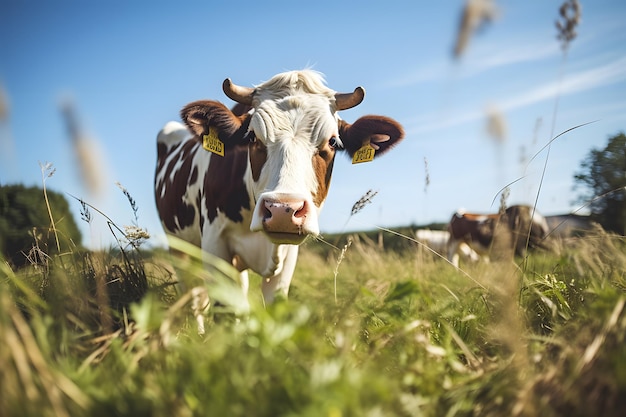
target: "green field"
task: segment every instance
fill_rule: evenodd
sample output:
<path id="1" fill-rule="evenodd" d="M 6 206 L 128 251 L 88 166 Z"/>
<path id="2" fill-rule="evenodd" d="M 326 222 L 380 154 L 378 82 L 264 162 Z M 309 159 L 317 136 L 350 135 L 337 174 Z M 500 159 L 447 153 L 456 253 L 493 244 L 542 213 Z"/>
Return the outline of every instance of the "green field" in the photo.
<path id="1" fill-rule="evenodd" d="M 264 308 L 256 276 L 251 279 L 249 314 L 240 314 L 242 302 L 229 277 L 233 272 L 216 264 L 209 293 L 225 301 L 208 312 L 206 336 L 198 337 L 186 294 L 178 297 L 173 290 L 169 254 L 161 250 L 143 252 L 128 247 L 106 253 L 87 253 L 74 249 L 17 272 L 1 263 L 0 354 L 0 416 L 537 416 L 618 416 L 626 409 L 626 239 L 597 230 L 584 237 L 554 242 L 552 252 L 533 252 L 527 257 L 461 266 L 461 271 L 406 238 L 385 232 L 354 235 L 348 247 L 346 237 L 326 236 L 326 243 L 311 241 L 304 243 L 289 298 Z M 190 255 L 187 260 L 174 260 L 179 276 L 188 280 L 210 275 Z"/>

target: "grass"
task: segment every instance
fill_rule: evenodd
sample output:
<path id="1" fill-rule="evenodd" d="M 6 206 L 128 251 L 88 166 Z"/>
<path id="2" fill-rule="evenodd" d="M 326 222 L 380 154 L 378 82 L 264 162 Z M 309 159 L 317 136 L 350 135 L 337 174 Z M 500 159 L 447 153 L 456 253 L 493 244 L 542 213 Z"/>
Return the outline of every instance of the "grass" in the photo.
<path id="1" fill-rule="evenodd" d="M 557 245 L 552 253 L 532 253 L 526 261 L 466 265 L 462 274 L 441 259 L 419 252 L 408 239 L 385 233 L 382 242 L 355 235 L 338 263 L 342 251 L 312 240 L 304 245 L 289 298 L 263 308 L 257 276 L 251 277 L 251 313 L 238 318 L 225 308 L 212 310 L 205 337 L 198 337 L 189 306 L 190 295 L 174 296 L 170 284 L 173 279 L 159 251 L 142 253 L 126 263 L 123 250 L 94 254 L 65 253 L 51 259 L 47 272 L 33 267 L 14 272 L 4 263 L 0 268 L 3 288 L 0 294 L 0 333 L 5 343 L 0 352 L 1 381 L 0 414 L 27 416 L 121 415 L 180 416 L 206 415 L 359 416 L 397 415 L 452 416 L 616 415 L 626 404 L 626 312 L 626 243 L 623 238 L 597 230 L 590 235 Z M 122 274 L 141 270 L 149 285 L 141 300 L 119 298 L 123 280 L 106 280 L 107 306 L 90 277 L 104 275 L 117 263 Z M 178 265 L 181 274 L 203 274 L 192 253 Z M 229 270 L 216 283 L 231 288 Z M 219 293 L 236 299 L 235 291 Z"/>

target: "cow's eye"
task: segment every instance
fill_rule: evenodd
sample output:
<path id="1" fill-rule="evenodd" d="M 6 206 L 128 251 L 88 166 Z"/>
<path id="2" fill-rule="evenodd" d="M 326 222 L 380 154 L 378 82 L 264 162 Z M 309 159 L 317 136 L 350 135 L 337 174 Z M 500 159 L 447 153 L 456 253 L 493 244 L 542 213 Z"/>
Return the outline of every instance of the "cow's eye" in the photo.
<path id="1" fill-rule="evenodd" d="M 341 146 L 339 140 L 335 137 L 331 137 L 329 140 L 329 146 L 330 146 L 335 149 L 341 148 Z"/>

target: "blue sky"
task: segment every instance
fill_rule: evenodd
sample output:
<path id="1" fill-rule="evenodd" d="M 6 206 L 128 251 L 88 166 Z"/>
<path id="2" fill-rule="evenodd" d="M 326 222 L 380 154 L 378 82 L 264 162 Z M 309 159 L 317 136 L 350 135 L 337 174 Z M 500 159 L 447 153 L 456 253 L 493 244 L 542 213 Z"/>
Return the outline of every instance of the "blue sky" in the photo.
<path id="1" fill-rule="evenodd" d="M 578 209 L 572 176 L 592 148 L 604 148 L 609 137 L 626 129 L 626 3 L 621 0 L 582 1 L 582 20 L 565 62 L 554 29 L 561 1 L 495 1 L 499 17 L 472 38 L 463 56 L 458 61 L 451 57 L 463 2 L 385 1 L 274 1 L 148 2 L 10 1 L 0 3 L 0 85 L 9 101 L 9 119 L 0 126 L 0 184 L 41 185 L 40 162 L 52 162 L 57 172 L 45 182 L 49 188 L 84 198 L 120 225 L 132 223 L 132 211 L 115 182 L 120 182 L 138 202 L 139 223 L 161 242 L 163 234 L 154 205 L 153 186 L 157 132 L 168 120 L 177 120 L 180 108 L 191 101 L 210 97 L 231 104 L 221 91 L 222 80 L 228 76 L 237 84 L 253 86 L 284 70 L 311 67 L 325 74 L 330 88 L 350 92 L 359 84 L 368 92 L 362 105 L 341 114 L 348 122 L 368 113 L 392 116 L 404 125 L 407 139 L 392 152 L 373 163 L 353 165 L 345 157 L 336 162 L 330 194 L 321 216 L 321 231 L 333 232 L 445 221 L 459 208 L 485 213 L 497 210 L 499 189 L 522 177 L 510 187 L 509 203 L 535 203 L 543 214 L 562 214 Z M 86 188 L 60 113 L 60 103 L 73 102 L 96 157 L 95 161 L 102 192 L 95 194 Z M 70 202 L 84 233 L 84 243 L 93 248 L 111 243 L 110 234 L 96 218 L 91 226 L 79 221 L 79 203 Z M 494 110 L 506 124 L 506 139 L 498 142 L 486 132 L 488 115 Z M 369 188 L 379 192 L 371 204 L 350 219 L 351 207 Z M 574 126 L 594 121 L 553 141 L 542 180 L 547 151 L 528 162 L 553 136 Z M 558 95 L 558 112 L 552 118 Z"/>

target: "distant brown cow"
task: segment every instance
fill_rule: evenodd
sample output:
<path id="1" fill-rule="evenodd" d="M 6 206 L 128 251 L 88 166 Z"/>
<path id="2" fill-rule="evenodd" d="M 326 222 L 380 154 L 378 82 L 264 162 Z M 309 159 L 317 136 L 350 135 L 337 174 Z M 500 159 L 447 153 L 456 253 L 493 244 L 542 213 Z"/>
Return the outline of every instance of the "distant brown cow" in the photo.
<path id="1" fill-rule="evenodd" d="M 486 256 L 498 237 L 505 247 L 512 249 L 512 253 L 523 256 L 527 248 L 544 247 L 544 240 L 548 233 L 548 226 L 545 218 L 536 211 L 532 206 L 522 205 L 508 207 L 503 214 L 479 214 L 458 212 L 453 215 L 448 226 L 450 237 L 448 244 L 448 260 L 458 267 L 459 259 L 459 248 L 462 243 L 467 244 L 476 252 Z"/>

